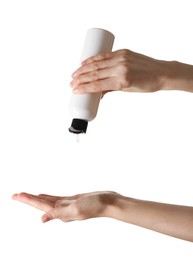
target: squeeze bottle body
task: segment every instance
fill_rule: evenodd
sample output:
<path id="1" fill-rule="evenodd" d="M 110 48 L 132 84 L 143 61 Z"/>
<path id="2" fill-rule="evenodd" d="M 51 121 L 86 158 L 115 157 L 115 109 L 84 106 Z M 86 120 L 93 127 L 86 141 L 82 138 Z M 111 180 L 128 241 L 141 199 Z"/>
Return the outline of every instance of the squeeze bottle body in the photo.
<path id="1" fill-rule="evenodd" d="M 69 109 L 73 119 L 71 126 L 69 129 L 70 132 L 79 134 L 80 133 L 86 133 L 88 122 L 92 120 L 96 117 L 99 104 L 101 97 L 101 93 L 91 93 L 87 94 L 72 94 L 71 98 L 70 103 Z M 90 28 L 87 32 L 84 44 L 80 63 L 81 62 L 86 59 L 92 56 L 102 53 L 109 52 L 112 50 L 114 39 L 114 35 L 110 32 L 106 30 L 99 28 Z"/>

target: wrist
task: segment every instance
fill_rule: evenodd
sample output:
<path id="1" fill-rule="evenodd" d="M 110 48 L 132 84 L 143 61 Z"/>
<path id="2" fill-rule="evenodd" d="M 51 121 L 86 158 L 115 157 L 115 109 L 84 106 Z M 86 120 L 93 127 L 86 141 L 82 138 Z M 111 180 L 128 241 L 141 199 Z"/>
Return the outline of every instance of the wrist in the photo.
<path id="1" fill-rule="evenodd" d="M 135 199 L 129 198 L 130 197 L 125 197 L 119 194 L 116 194 L 111 202 L 112 203 L 107 204 L 105 210 L 105 217 L 113 218 L 122 221 L 126 221 L 126 218 L 128 221 L 128 214 L 135 203 Z"/>
<path id="2" fill-rule="evenodd" d="M 193 66 L 188 64 L 181 63 L 176 61 L 163 61 L 163 65 L 164 71 L 163 69 L 163 74 L 160 81 L 161 82 L 160 86 L 160 90 L 180 90 L 184 91 L 193 92 Z"/>

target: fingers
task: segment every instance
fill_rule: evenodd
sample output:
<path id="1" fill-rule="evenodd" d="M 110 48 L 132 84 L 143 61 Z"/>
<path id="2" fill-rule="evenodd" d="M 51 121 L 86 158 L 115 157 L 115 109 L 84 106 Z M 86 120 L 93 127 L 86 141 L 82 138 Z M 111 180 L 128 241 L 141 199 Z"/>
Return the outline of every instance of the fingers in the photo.
<path id="1" fill-rule="evenodd" d="M 73 93 L 78 94 L 90 93 L 103 92 L 103 95 L 101 96 L 104 96 L 104 94 L 111 91 L 118 90 L 120 85 L 120 84 L 115 85 L 115 82 L 113 78 L 109 78 L 111 79 L 105 79 L 100 81 L 96 81 L 91 83 L 83 84 L 77 88 L 76 87 L 73 91 Z"/>
<path id="2" fill-rule="evenodd" d="M 107 53 L 102 53 L 95 56 L 90 57 L 82 62 L 81 64 L 84 65 L 92 63 L 96 61 L 102 61 L 109 60 L 115 57 L 117 57 L 123 55 L 127 55 L 133 53 L 133 52 L 127 49 L 123 49 L 119 50 Z"/>
<path id="3" fill-rule="evenodd" d="M 43 211 L 46 212 L 55 207 L 64 207 L 76 201 L 76 199 L 80 196 L 78 195 L 70 196 L 66 197 L 62 196 L 54 196 L 45 194 L 35 195 L 34 195 L 27 193 L 21 192 L 23 193 L 18 194 L 14 194 L 12 197 L 12 199 L 16 200 L 23 203 L 27 204 Z"/>
<path id="4" fill-rule="evenodd" d="M 92 63 L 95 61 L 99 61 L 103 60 L 102 61 L 110 59 L 114 56 L 115 52 L 110 52 L 108 53 L 101 53 L 97 55 L 90 57 L 83 61 L 82 62 L 81 64 L 83 65 L 87 64 Z"/>
<path id="5" fill-rule="evenodd" d="M 93 92 L 98 92 L 114 90 L 113 87 L 115 86 L 114 79 L 113 70 L 111 69 L 105 69 L 103 70 L 95 71 L 88 73 L 84 74 L 80 76 L 76 79 L 72 81 L 71 86 L 73 89 L 73 93 L 78 94 L 80 94 L 88 92 L 92 93 Z M 113 85 L 110 84 L 113 83 Z"/>
<path id="6" fill-rule="evenodd" d="M 124 68 L 124 64 L 128 58 L 130 52 L 127 50 L 120 50 L 115 52 L 109 53 L 101 54 L 91 57 L 81 63 L 83 65 L 72 74 L 72 79 L 70 85 L 73 89 L 74 94 L 92 93 L 99 92 L 106 92 L 116 90 L 121 90 L 121 77 L 125 71 L 121 68 Z"/>
<path id="7" fill-rule="evenodd" d="M 23 203 L 27 204 L 43 211 L 46 212 L 42 217 L 42 222 L 46 222 L 53 219 L 60 219 L 65 222 L 67 222 L 75 219 L 75 217 L 76 207 L 70 205 L 75 204 L 76 200 L 80 195 L 71 196 L 67 197 L 53 196 L 45 194 L 35 195 L 23 192 L 19 194 L 14 194 L 12 197 L 13 199 Z"/>
<path id="8" fill-rule="evenodd" d="M 102 54 L 89 58 L 80 64 L 83 65 L 75 71 L 72 75 L 73 80 L 74 79 L 78 77 L 80 75 L 91 72 L 99 70 L 113 66 L 115 64 L 115 60 L 114 57 L 116 56 L 112 54 L 114 53 L 109 53 L 105 54 Z M 105 57 L 107 58 L 102 58 Z"/>
<path id="9" fill-rule="evenodd" d="M 53 203 L 54 203 L 59 200 L 63 198 L 62 196 L 56 196 L 45 194 L 39 194 L 38 196 L 39 198 L 47 200 Z"/>
<path id="10" fill-rule="evenodd" d="M 46 212 L 46 211 L 50 210 L 53 206 L 53 203 L 50 201 L 40 197 L 41 196 L 38 196 L 26 193 L 21 193 L 19 194 L 14 194 L 12 197 L 13 199 L 29 205 Z"/>

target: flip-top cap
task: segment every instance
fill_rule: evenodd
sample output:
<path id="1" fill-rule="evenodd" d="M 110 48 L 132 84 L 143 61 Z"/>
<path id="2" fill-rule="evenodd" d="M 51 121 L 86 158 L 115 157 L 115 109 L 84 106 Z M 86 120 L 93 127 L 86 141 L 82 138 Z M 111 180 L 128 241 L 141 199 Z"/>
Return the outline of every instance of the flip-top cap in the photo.
<path id="1" fill-rule="evenodd" d="M 73 119 L 72 122 L 71 127 L 69 129 L 70 132 L 75 134 L 86 133 L 87 128 L 88 124 L 89 123 L 85 120 L 81 119 Z"/>

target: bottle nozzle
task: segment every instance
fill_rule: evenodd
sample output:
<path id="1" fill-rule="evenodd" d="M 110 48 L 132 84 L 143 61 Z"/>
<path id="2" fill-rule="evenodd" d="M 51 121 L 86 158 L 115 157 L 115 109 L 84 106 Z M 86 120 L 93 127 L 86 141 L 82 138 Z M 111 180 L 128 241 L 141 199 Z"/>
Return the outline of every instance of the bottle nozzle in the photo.
<path id="1" fill-rule="evenodd" d="M 69 129 L 70 132 L 75 134 L 86 133 L 88 122 L 86 120 L 80 119 L 73 119 L 72 122 L 71 127 Z"/>

